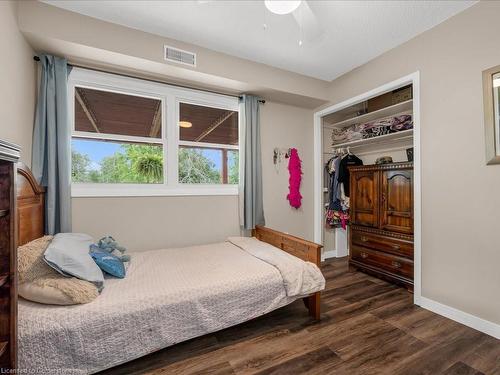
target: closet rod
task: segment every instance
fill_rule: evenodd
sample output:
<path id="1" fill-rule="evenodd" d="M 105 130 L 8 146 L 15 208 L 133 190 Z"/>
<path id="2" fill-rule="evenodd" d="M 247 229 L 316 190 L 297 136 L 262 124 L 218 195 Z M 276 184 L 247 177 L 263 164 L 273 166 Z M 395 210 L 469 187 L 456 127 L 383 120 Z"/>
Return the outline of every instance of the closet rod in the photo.
<path id="1" fill-rule="evenodd" d="M 352 148 L 365 147 L 368 145 L 381 145 L 385 144 L 396 143 L 399 141 L 401 141 L 413 138 L 412 136 L 405 136 L 407 137 L 396 138 L 388 140 L 376 142 L 372 142 L 363 144 L 360 144 L 348 146 L 347 145 L 343 146 L 332 146 L 333 149 L 342 148 L 348 148 L 346 147 Z"/>
<path id="2" fill-rule="evenodd" d="M 193 89 L 193 87 L 186 86 L 175 84 L 169 83 L 162 81 L 145 78 L 139 77 L 135 77 L 130 75 L 119 73 L 115 73 L 102 70 L 93 68 L 86 66 L 77 65 L 69 63 L 67 64 L 71 66 L 99 71 L 106 73 L 115 74 L 132 78 L 140 79 L 148 81 L 166 84 L 173 86 L 184 88 Z M 227 96 L 238 97 L 238 99 L 242 99 L 242 95 L 233 95 L 214 91 L 203 89 L 196 88 L 196 90 Z M 35 55 L 34 54 L 33 59 L 38 62 L 40 60 L 39 56 Z M 266 102 L 263 98 L 257 101 L 262 104 L 265 104 Z"/>

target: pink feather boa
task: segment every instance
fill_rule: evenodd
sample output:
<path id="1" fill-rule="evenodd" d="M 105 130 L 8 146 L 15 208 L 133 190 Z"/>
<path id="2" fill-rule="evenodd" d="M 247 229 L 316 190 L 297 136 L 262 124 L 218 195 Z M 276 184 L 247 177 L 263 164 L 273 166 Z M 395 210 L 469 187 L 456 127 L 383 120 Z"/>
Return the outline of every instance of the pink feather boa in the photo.
<path id="1" fill-rule="evenodd" d="M 290 153 L 290 157 L 288 166 L 289 172 L 289 193 L 287 197 L 291 206 L 297 209 L 301 206 L 302 195 L 300 194 L 301 174 L 302 176 L 301 165 L 301 161 L 299 157 L 297 149 L 292 148 Z"/>

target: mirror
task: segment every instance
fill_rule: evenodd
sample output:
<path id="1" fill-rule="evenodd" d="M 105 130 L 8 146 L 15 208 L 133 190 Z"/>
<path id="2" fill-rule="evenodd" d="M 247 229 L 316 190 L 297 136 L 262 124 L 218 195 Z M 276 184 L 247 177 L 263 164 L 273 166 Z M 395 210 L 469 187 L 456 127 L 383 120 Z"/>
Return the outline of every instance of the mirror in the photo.
<path id="1" fill-rule="evenodd" d="M 489 165 L 496 164 L 500 164 L 500 65 L 483 72 L 483 91 L 484 113 L 484 118 L 486 150 L 486 163 Z"/>

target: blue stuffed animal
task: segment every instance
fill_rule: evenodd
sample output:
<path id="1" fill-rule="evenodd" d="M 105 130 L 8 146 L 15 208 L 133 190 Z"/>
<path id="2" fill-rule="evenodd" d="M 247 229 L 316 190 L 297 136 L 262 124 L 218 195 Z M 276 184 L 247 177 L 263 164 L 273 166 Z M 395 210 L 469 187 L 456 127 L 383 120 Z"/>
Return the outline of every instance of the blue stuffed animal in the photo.
<path id="1" fill-rule="evenodd" d="M 130 255 L 125 254 L 126 248 L 118 244 L 112 236 L 107 236 L 102 238 L 98 241 L 97 246 L 100 251 L 104 251 L 109 253 L 119 258 L 122 262 L 126 262 L 130 261 Z"/>

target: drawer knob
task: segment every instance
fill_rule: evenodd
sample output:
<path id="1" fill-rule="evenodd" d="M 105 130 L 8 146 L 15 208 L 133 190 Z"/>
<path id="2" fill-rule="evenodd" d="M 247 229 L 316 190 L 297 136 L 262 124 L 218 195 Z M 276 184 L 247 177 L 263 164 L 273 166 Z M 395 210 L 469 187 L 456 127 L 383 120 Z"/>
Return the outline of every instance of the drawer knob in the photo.
<path id="1" fill-rule="evenodd" d="M 367 258 L 368 256 L 368 254 L 364 252 L 363 252 L 360 254 L 363 259 Z"/>
<path id="2" fill-rule="evenodd" d="M 398 250 L 401 248 L 400 245 L 394 244 L 392 246 L 393 249 Z"/>
<path id="3" fill-rule="evenodd" d="M 367 242 L 368 240 L 369 239 L 365 236 L 361 236 L 360 240 L 363 242 Z"/>
<path id="4" fill-rule="evenodd" d="M 392 261 L 392 265 L 397 268 L 401 268 L 402 264 L 401 263 L 396 261 Z"/>

